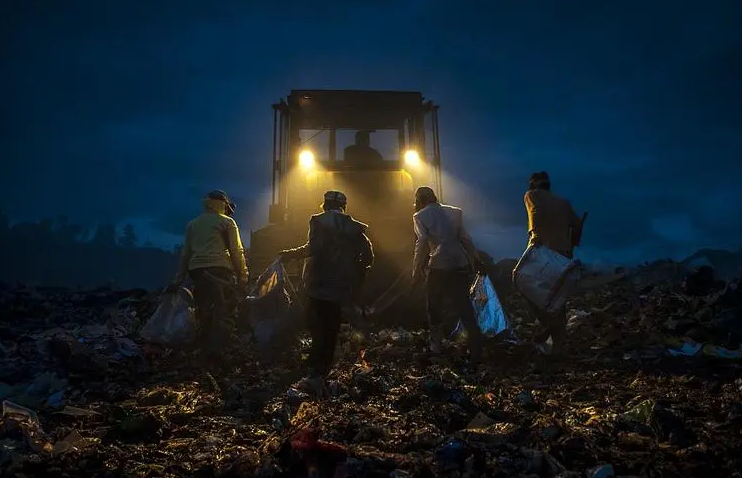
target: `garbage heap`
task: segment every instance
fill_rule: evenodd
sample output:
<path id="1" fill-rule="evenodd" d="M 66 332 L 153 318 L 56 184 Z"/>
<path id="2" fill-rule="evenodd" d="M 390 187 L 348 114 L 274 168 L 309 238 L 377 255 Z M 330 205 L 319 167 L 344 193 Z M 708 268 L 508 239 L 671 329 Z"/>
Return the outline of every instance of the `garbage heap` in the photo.
<path id="1" fill-rule="evenodd" d="M 0 477 L 238 477 L 249 476 L 406 477 L 410 476 L 499 477 L 655 477 L 740 476 L 742 465 L 742 366 L 739 356 L 742 290 L 738 281 L 718 281 L 706 270 L 684 272 L 671 263 L 655 263 L 632 271 L 592 277 L 593 283 L 570 301 L 570 336 L 563 357 L 541 356 L 527 340 L 536 325 L 521 298 L 501 291 L 499 296 L 521 342 L 491 337 L 486 367 L 469 367 L 464 347 L 454 340 L 446 344 L 444 357 L 427 354 L 425 331 L 344 326 L 337 353 L 338 360 L 321 400 L 290 388 L 303 372 L 309 341 L 300 335 L 296 347 L 272 354 L 270 362 L 256 352 L 250 335 L 240 336 L 224 354 L 231 366 L 217 369 L 199 359 L 196 351 L 163 349 L 140 341 L 138 331 L 157 306 L 157 294 L 144 291 L 81 291 L 17 288 L 0 290 L 0 399 L 4 400 L 0 431 Z"/>

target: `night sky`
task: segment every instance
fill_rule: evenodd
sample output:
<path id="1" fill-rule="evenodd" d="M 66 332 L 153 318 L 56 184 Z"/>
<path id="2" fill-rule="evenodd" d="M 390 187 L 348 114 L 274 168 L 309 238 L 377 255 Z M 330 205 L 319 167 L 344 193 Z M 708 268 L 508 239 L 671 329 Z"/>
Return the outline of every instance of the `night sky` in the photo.
<path id="1" fill-rule="evenodd" d="M 525 241 L 525 214 L 522 199 L 530 172 L 548 170 L 556 193 L 569 197 L 577 211 L 591 213 L 580 253 L 588 260 L 636 261 L 656 257 L 682 257 L 702 247 L 742 248 L 742 31 L 742 4 L 739 0 L 673 1 L 473 1 L 423 0 L 283 1 L 3 1 L 0 14 L 3 43 L 0 208 L 15 220 L 34 220 L 62 214 L 89 226 L 104 221 L 135 224 L 141 238 L 167 247 L 179 241 L 186 222 L 200 211 L 200 197 L 210 189 L 223 188 L 238 200 L 238 220 L 245 234 L 266 218 L 272 119 L 271 104 L 294 88 L 399 89 L 419 91 L 440 104 L 442 154 L 448 182 L 445 201 L 466 207 L 467 221 L 477 243 L 495 257 L 518 255 Z"/>

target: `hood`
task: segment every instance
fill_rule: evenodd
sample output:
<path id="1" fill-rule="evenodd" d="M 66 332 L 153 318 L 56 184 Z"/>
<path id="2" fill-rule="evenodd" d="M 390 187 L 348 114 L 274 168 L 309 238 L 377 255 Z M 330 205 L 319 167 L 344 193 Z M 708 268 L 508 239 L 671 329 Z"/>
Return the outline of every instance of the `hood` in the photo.
<path id="1" fill-rule="evenodd" d="M 349 215 L 339 211 L 331 210 L 315 216 L 314 219 L 327 228 L 335 231 L 341 234 L 351 236 L 358 235 L 366 231 L 367 225 L 354 219 Z"/>
<path id="2" fill-rule="evenodd" d="M 205 212 L 216 213 L 224 215 L 226 211 L 226 205 L 223 201 L 215 199 L 208 198 L 204 198 L 203 203 Z"/>

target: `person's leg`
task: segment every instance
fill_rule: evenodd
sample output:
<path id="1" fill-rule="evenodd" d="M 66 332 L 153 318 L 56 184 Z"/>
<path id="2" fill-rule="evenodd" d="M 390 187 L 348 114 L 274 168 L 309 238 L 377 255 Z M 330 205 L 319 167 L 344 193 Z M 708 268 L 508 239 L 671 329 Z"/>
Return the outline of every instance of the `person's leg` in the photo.
<path id="1" fill-rule="evenodd" d="M 309 297 L 308 302 L 306 321 L 307 328 L 311 336 L 312 342 L 309 358 L 309 372 L 306 377 L 294 384 L 293 387 L 308 393 L 313 393 L 319 397 L 323 396 L 324 384 L 324 378 L 331 369 L 335 345 L 340 325 L 340 304 L 320 300 Z"/>
<path id="2" fill-rule="evenodd" d="M 233 303 L 230 298 L 233 291 L 234 281 L 232 271 L 226 268 L 207 268 L 204 274 L 205 278 L 211 281 L 213 308 L 213 321 L 209 339 L 209 348 L 214 354 L 223 351 L 233 333 L 235 328 Z"/>
<path id="3" fill-rule="evenodd" d="M 471 284 L 470 275 L 467 270 L 449 272 L 450 276 L 448 289 L 455 307 L 455 309 L 467 333 L 467 341 L 472 361 L 477 362 L 481 359 L 482 347 L 482 335 L 475 316 L 474 311 L 469 295 Z"/>
<path id="4" fill-rule="evenodd" d="M 533 337 L 534 343 L 544 343 L 551 334 L 550 326 L 551 322 L 551 316 L 545 311 L 540 309 L 529 301 L 528 305 L 532 313 L 538 320 L 538 325 Z"/>
<path id="5" fill-rule="evenodd" d="M 308 376 L 315 376 L 318 372 L 319 358 L 322 352 L 320 347 L 322 340 L 322 324 L 319 312 L 319 301 L 309 296 L 307 302 L 306 314 L 305 318 L 307 331 L 310 333 L 311 343 L 308 359 Z"/>
<path id="6" fill-rule="evenodd" d="M 318 315 L 321 321 L 321 331 L 319 334 L 319 348 L 317 356 L 317 374 L 324 378 L 331 371 L 333 364 L 336 345 L 341 323 L 341 302 L 321 301 L 318 304 Z"/>
<path id="7" fill-rule="evenodd" d="M 446 271 L 434 269 L 431 269 L 428 276 L 426 286 L 426 303 L 430 334 L 430 348 L 433 353 L 441 353 L 441 342 L 443 334 L 443 315 L 446 293 Z"/>
<path id="8" fill-rule="evenodd" d="M 196 309 L 196 315 L 198 322 L 198 336 L 195 344 L 197 348 L 205 348 L 207 339 L 212 328 L 213 318 L 213 311 L 212 288 L 210 282 L 204 278 L 204 269 L 195 269 L 188 272 L 194 284 L 194 288 L 193 292 Z"/>
<path id="9" fill-rule="evenodd" d="M 566 338 L 566 326 L 568 321 L 567 314 L 566 305 L 560 308 L 560 309 L 550 316 L 549 332 L 552 337 L 554 354 L 560 352 L 564 345 L 564 342 Z"/>

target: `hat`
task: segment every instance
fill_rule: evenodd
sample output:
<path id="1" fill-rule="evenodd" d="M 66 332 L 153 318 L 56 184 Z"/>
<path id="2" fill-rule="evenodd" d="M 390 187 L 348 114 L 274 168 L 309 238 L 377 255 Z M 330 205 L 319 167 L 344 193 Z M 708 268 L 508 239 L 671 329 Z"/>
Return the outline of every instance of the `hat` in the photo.
<path id="1" fill-rule="evenodd" d="M 229 202 L 228 196 L 227 195 L 224 191 L 220 190 L 213 190 L 207 194 L 207 197 L 211 199 L 220 200 L 225 202 Z"/>
<path id="2" fill-rule="evenodd" d="M 345 194 L 339 191 L 334 191 L 330 190 L 325 192 L 323 198 L 324 202 L 335 202 L 339 204 L 344 208 L 347 204 L 347 198 Z"/>
<path id="3" fill-rule="evenodd" d="M 223 201 L 226 205 L 226 209 L 227 215 L 231 216 L 234 212 L 236 208 L 235 204 L 230 200 L 225 192 L 221 190 L 213 190 L 207 194 L 207 198 L 215 200 Z"/>

